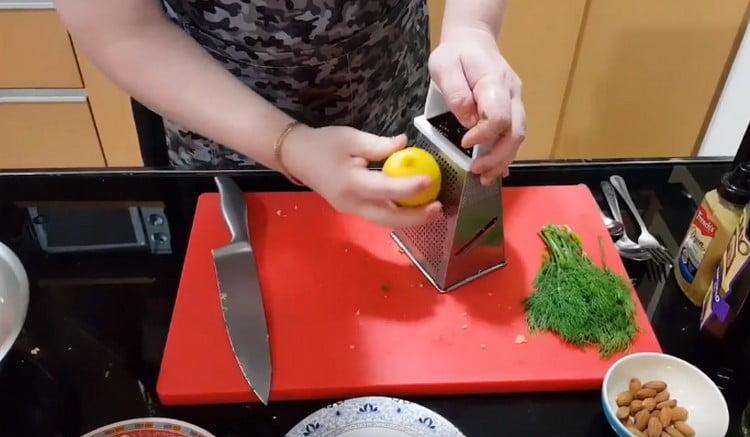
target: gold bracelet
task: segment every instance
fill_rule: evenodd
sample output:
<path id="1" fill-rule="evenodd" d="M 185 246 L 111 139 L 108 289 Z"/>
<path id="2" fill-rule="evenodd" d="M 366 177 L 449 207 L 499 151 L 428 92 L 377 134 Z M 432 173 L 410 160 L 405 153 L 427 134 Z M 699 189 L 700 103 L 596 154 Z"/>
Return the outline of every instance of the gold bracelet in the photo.
<path id="1" fill-rule="evenodd" d="M 274 158 L 281 173 L 285 175 L 290 181 L 299 186 L 305 185 L 299 180 L 290 174 L 282 160 L 282 149 L 286 138 L 294 128 L 301 124 L 299 121 L 292 121 L 287 126 L 275 142 L 273 152 Z"/>

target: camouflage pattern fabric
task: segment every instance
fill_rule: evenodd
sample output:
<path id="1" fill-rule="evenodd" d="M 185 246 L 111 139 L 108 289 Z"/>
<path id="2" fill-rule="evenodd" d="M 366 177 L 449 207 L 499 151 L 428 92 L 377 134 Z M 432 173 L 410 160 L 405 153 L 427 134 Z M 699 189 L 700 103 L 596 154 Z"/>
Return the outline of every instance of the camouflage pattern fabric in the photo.
<path id="1" fill-rule="evenodd" d="M 393 135 L 404 132 L 413 137 L 412 118 L 422 112 L 428 84 L 427 58 L 429 53 L 429 39 L 425 0 L 164 0 L 166 14 L 200 44 L 231 73 L 264 98 L 294 118 L 315 127 L 335 124 L 346 125 L 381 135 Z M 186 169 L 239 168 L 254 166 L 251 159 L 165 120 L 169 158 L 173 167 Z"/>

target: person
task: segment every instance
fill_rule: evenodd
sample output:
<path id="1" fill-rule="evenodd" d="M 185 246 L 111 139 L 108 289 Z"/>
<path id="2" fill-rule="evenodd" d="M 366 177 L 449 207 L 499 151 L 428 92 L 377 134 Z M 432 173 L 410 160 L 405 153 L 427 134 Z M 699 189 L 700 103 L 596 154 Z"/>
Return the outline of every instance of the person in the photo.
<path id="1" fill-rule="evenodd" d="M 486 185 L 505 175 L 526 133 L 520 79 L 499 52 L 496 40 L 503 19 L 504 0 L 446 0 L 440 43 L 430 55 L 426 1 L 422 0 L 56 0 L 56 8 L 75 42 L 102 71 L 136 99 L 164 117 L 170 163 L 177 168 L 234 168 L 257 163 L 275 170 L 321 194 L 337 211 L 357 214 L 373 222 L 390 227 L 418 225 L 439 217 L 442 207 L 438 201 L 416 208 L 397 207 L 394 201 L 420 192 L 432 183 L 424 177 L 392 178 L 369 169 L 369 163 L 379 162 L 406 145 L 413 117 L 421 113 L 431 78 L 460 122 L 468 129 L 461 145 L 493 144 L 491 152 L 475 160 L 471 169 Z"/>

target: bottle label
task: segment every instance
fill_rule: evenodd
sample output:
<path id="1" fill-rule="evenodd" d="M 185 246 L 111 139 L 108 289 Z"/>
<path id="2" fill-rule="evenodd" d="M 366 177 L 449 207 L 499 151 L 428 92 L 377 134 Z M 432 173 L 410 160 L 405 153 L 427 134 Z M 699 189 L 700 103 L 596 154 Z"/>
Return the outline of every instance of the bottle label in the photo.
<path id="1" fill-rule="evenodd" d="M 711 299 L 709 303 L 711 309 L 710 313 L 715 314 L 717 318 L 723 322 L 725 322 L 729 313 L 730 307 L 726 300 L 726 294 L 721 289 L 721 285 L 723 281 L 723 277 L 722 266 L 720 266 L 715 273 L 713 282 L 711 286 L 710 295 L 711 293 Z"/>
<path id="2" fill-rule="evenodd" d="M 710 212 L 701 206 L 698 210 L 690 227 L 681 248 L 678 261 L 678 266 L 683 278 L 689 283 L 693 282 L 697 271 L 711 242 L 716 235 L 717 229 L 715 219 Z"/>
<path id="3" fill-rule="evenodd" d="M 703 306 L 703 313 L 701 319 L 701 329 L 709 322 L 712 315 L 723 324 L 732 319 L 739 311 L 743 305 L 749 290 L 744 289 L 741 285 L 742 280 L 747 276 L 750 270 L 750 242 L 747 238 L 746 229 L 750 218 L 745 210 L 730 240 L 720 263 L 714 274 L 713 280 Z"/>

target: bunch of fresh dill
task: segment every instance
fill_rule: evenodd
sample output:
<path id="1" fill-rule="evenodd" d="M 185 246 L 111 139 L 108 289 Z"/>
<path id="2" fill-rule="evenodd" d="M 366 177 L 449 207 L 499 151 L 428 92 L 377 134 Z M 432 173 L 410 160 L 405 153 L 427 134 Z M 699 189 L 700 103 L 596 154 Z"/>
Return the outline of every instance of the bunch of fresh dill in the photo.
<path id="1" fill-rule="evenodd" d="M 602 269 L 592 263 L 583 251 L 580 237 L 567 226 L 548 225 L 539 232 L 547 247 L 549 254 L 535 280 L 535 293 L 525 301 L 527 323 L 531 331 L 551 330 L 568 342 L 580 346 L 597 344 L 601 355 L 605 357 L 628 348 L 637 331 L 634 316 L 634 306 L 628 286 L 622 278 L 607 269 Z"/>

